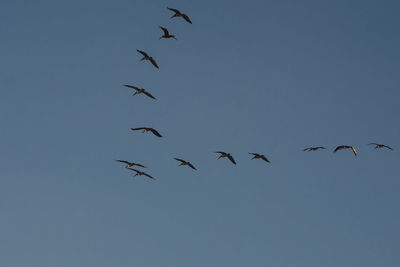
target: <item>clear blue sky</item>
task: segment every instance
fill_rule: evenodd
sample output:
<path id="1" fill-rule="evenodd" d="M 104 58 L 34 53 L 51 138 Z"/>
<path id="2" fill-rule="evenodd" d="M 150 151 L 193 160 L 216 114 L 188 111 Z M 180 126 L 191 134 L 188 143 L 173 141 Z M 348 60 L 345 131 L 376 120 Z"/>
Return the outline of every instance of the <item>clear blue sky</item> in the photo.
<path id="1" fill-rule="evenodd" d="M 399 194 L 400 184 L 400 104 L 400 51 L 399 18 L 400 4 L 396 1 L 299 1 L 295 0 L 271 1 L 85 1 L 20 1 L 2 0 L 0 4 L 0 267 L 106 267 L 110 266 L 223 267 L 259 266 L 306 267 L 353 267 L 400 266 Z M 127 159 L 148 165 L 148 172 L 158 179 L 134 178 L 114 159 Z M 120 86 L 126 83 L 146 88 L 157 97 L 157 101 L 141 96 L 132 97 L 130 89 Z M 149 126 L 158 129 L 165 138 L 131 132 L 129 127 Z M 167 6 L 180 9 L 191 17 L 193 26 L 180 19 L 171 20 Z M 144 49 L 158 61 L 161 69 L 157 70 L 147 62 L 141 62 L 136 49 Z M 342 144 L 355 145 L 360 152 L 357 158 L 348 150 L 332 154 L 333 147 Z M 217 160 L 216 149 L 231 152 L 238 162 L 236 167 L 225 159 Z M 178 166 L 172 157 L 181 157 L 195 163 L 199 171 Z M 261 152 L 273 161 L 270 165 L 251 159 L 247 152 Z M 158 40 L 161 33 L 159 25 L 166 26 L 179 40 Z M 379 142 L 394 146 L 395 151 L 373 150 L 369 142 Z M 306 153 L 301 150 L 310 145 L 326 145 L 330 150 Z"/>

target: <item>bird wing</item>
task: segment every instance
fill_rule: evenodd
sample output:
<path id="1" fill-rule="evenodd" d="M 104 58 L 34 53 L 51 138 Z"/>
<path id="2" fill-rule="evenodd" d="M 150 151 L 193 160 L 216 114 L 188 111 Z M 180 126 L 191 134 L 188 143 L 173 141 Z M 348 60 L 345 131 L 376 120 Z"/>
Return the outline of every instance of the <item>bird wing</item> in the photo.
<path id="1" fill-rule="evenodd" d="M 391 150 L 393 150 L 393 148 L 389 146 L 385 145 L 382 146 L 385 147 Z"/>
<path id="2" fill-rule="evenodd" d="M 150 128 L 150 131 L 155 135 L 159 137 L 162 137 L 162 135 L 156 130 L 152 128 Z"/>
<path id="3" fill-rule="evenodd" d="M 115 161 L 119 162 L 127 164 L 130 164 L 130 162 L 123 160 L 117 160 Z"/>
<path id="4" fill-rule="evenodd" d="M 142 173 L 138 170 L 133 168 L 126 168 L 133 171 L 134 171 L 139 174 L 140 173 Z"/>
<path id="5" fill-rule="evenodd" d="M 236 165 L 236 163 L 234 159 L 231 155 L 228 155 L 229 160 L 234 164 Z"/>
<path id="6" fill-rule="evenodd" d="M 367 145 L 378 145 L 380 144 L 374 143 L 370 143 Z"/>
<path id="7" fill-rule="evenodd" d="M 186 163 L 188 164 L 188 166 L 195 170 L 197 170 L 190 162 Z"/>
<path id="8" fill-rule="evenodd" d="M 355 148 L 352 146 L 351 147 L 351 148 L 355 156 L 357 156 L 357 152 Z"/>
<path id="9" fill-rule="evenodd" d="M 190 19 L 186 14 L 182 14 L 182 16 L 188 23 L 192 24 L 191 20 Z"/>
<path id="10" fill-rule="evenodd" d="M 142 167 L 143 168 L 147 168 L 147 167 L 141 164 L 137 163 L 133 163 L 134 166 Z"/>
<path id="11" fill-rule="evenodd" d="M 263 155 L 260 157 L 265 161 L 269 163 L 271 162 Z"/>
<path id="12" fill-rule="evenodd" d="M 149 97 L 153 99 L 157 99 L 155 97 L 148 92 L 146 91 L 142 92 Z"/>
<path id="13" fill-rule="evenodd" d="M 150 178 L 155 180 L 155 178 L 148 174 L 144 172 L 142 172 L 142 174 Z"/>
<path id="14" fill-rule="evenodd" d="M 310 147 L 308 148 L 303 149 L 303 151 L 310 151 L 312 149 Z"/>
<path id="15" fill-rule="evenodd" d="M 334 152 L 338 152 L 337 151 L 342 149 L 346 146 L 341 145 L 341 146 L 336 147 L 334 151 Z"/>
<path id="16" fill-rule="evenodd" d="M 176 13 L 177 14 L 181 14 L 181 12 L 179 10 L 172 8 L 167 7 L 167 9 L 168 9 Z"/>
<path id="17" fill-rule="evenodd" d="M 132 128 L 130 129 L 134 131 L 137 130 L 144 130 L 149 128 L 144 127 L 140 127 L 138 128 Z"/>
<path id="18" fill-rule="evenodd" d="M 183 163 L 187 163 L 185 160 L 177 158 L 174 158 L 174 159 Z"/>
<path id="19" fill-rule="evenodd" d="M 257 153 L 249 152 L 249 154 L 256 156 L 259 154 Z"/>
<path id="20" fill-rule="evenodd" d="M 149 57 L 147 53 L 141 50 L 137 49 L 136 50 L 145 57 Z"/>
<path id="21" fill-rule="evenodd" d="M 151 57 L 150 56 L 150 60 L 154 67 L 155 66 L 158 70 L 159 68 L 159 67 L 155 60 Z"/>
<path id="22" fill-rule="evenodd" d="M 217 151 L 213 153 L 218 153 L 222 155 L 225 155 L 227 153 L 222 151 L 221 151 Z"/>
<path id="23" fill-rule="evenodd" d="M 321 147 L 317 147 L 317 149 L 327 149 L 325 147 L 319 146 Z"/>
<path id="24" fill-rule="evenodd" d="M 160 26 L 159 26 L 163 31 L 165 36 L 166 34 L 168 37 L 169 34 L 168 29 L 164 27 Z"/>
<path id="25" fill-rule="evenodd" d="M 141 89 L 137 87 L 132 85 L 124 84 L 123 86 L 131 88 L 137 90 L 135 91 L 139 91 Z"/>

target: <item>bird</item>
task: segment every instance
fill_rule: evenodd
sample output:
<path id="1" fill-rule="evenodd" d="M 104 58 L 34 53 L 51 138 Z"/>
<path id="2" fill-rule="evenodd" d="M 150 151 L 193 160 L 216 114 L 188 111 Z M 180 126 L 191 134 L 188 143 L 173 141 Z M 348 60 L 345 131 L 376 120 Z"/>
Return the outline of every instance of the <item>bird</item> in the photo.
<path id="1" fill-rule="evenodd" d="M 182 163 L 178 166 L 182 166 L 186 165 L 190 167 L 195 170 L 197 170 L 191 163 L 182 159 L 177 158 L 173 158 L 176 160 Z"/>
<path id="2" fill-rule="evenodd" d="M 392 150 L 393 150 L 393 148 L 389 146 L 383 144 L 373 143 L 368 144 L 371 145 L 375 145 L 375 149 L 380 148 L 386 148 Z"/>
<path id="3" fill-rule="evenodd" d="M 158 39 L 166 38 L 164 39 L 172 38 L 176 40 L 177 40 L 177 39 L 176 35 L 173 35 L 169 34 L 169 32 L 167 28 L 160 26 L 159 26 L 162 30 L 165 33 Z"/>
<path id="4" fill-rule="evenodd" d="M 316 146 L 318 147 L 309 147 L 302 150 L 305 151 L 315 151 L 321 149 L 325 149 L 327 148 L 320 146 Z"/>
<path id="5" fill-rule="evenodd" d="M 220 151 L 216 151 L 215 153 L 219 153 L 221 155 L 218 158 L 218 159 L 226 157 L 234 164 L 236 165 L 236 163 L 234 159 L 230 153 L 228 153 Z"/>
<path id="6" fill-rule="evenodd" d="M 253 155 L 253 158 L 250 160 L 257 159 L 261 159 L 269 163 L 272 163 L 265 157 L 267 156 L 256 153 L 249 152 L 249 154 Z"/>
<path id="7" fill-rule="evenodd" d="M 123 85 L 123 86 L 131 88 L 137 91 L 132 95 L 134 96 L 138 94 L 142 94 L 142 93 L 151 98 L 156 100 L 157 99 L 143 88 L 139 88 L 135 86 L 126 84 Z"/>
<path id="8" fill-rule="evenodd" d="M 334 153 L 338 151 L 338 150 L 347 149 L 351 149 L 353 152 L 355 156 L 357 156 L 357 152 L 355 148 L 355 147 L 347 145 L 341 145 L 337 147 L 336 147 L 334 151 L 333 151 Z"/>
<path id="9" fill-rule="evenodd" d="M 138 128 L 131 128 L 132 131 L 141 130 L 143 130 L 143 134 L 145 132 L 149 132 L 149 131 L 153 133 L 154 135 L 158 137 L 162 137 L 162 135 L 156 130 L 152 128 L 146 127 L 140 127 Z"/>
<path id="10" fill-rule="evenodd" d="M 181 12 L 177 9 L 167 7 L 167 9 L 171 10 L 172 11 L 176 13 L 169 19 L 171 19 L 175 17 L 181 17 L 185 19 L 188 23 L 192 24 L 192 23 L 189 17 L 187 17 L 189 16 Z"/>
<path id="11" fill-rule="evenodd" d="M 134 166 L 142 167 L 143 168 L 147 168 L 147 167 L 141 164 L 127 161 L 123 160 L 115 160 L 118 162 L 124 163 L 126 164 L 126 168 Z"/>
<path id="12" fill-rule="evenodd" d="M 159 69 L 159 67 L 155 60 L 151 57 L 145 52 L 141 50 L 137 49 L 136 49 L 139 53 L 143 55 L 143 58 L 139 61 L 149 60 L 153 65 L 155 67 L 158 69 Z"/>
<path id="13" fill-rule="evenodd" d="M 136 172 L 137 173 L 133 176 L 139 176 L 143 175 L 155 180 L 155 178 L 145 172 L 143 172 L 139 170 L 132 168 L 128 168 L 128 169 Z"/>

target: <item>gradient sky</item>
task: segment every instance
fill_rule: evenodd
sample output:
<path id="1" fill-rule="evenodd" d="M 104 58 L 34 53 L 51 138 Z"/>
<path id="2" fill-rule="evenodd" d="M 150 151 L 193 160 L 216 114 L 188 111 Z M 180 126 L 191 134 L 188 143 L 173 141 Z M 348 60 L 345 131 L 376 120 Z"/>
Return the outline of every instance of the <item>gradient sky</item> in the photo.
<path id="1" fill-rule="evenodd" d="M 400 123 L 400 74 L 399 1 L 319 1 L 315 0 L 233 1 L 81 1 L 21 1 L 1 0 L 0 6 L 0 267 L 106 267 L 110 266 L 173 267 L 275 266 L 280 267 L 353 267 L 400 266 L 400 193 Z M 156 181 L 141 177 L 135 178 L 114 159 L 126 159 L 146 164 Z M 157 102 L 142 95 L 133 97 L 125 82 L 146 88 L 158 98 Z M 180 19 L 171 19 L 167 6 L 178 8 L 192 17 L 193 26 Z M 136 49 L 144 49 L 158 61 L 161 69 L 157 70 L 147 62 L 141 62 Z M 158 129 L 164 138 L 133 132 L 128 128 L 148 126 Z M 225 159 L 217 160 L 216 149 L 231 152 L 238 162 L 236 167 Z M 183 157 L 199 167 L 197 172 L 185 167 L 178 167 L 172 157 Z M 355 145 L 359 151 L 358 158 L 348 151 L 331 152 L 339 144 Z M 178 36 L 178 40 L 158 40 L 161 34 L 160 24 Z M 251 160 L 247 152 L 261 152 L 269 158 L 272 164 Z M 394 146 L 394 151 L 372 149 L 369 142 L 379 142 Z M 313 145 L 326 145 L 330 150 L 305 153 L 301 149 Z"/>

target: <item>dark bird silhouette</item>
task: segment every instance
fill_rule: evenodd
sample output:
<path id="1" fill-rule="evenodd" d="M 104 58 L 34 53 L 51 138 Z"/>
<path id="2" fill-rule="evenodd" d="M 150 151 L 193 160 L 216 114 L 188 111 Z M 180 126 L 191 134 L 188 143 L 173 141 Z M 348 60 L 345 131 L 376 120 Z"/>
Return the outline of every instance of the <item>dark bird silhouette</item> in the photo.
<path id="1" fill-rule="evenodd" d="M 159 69 L 159 67 L 155 60 L 151 57 L 145 52 L 137 49 L 138 52 L 143 55 L 143 58 L 139 61 L 142 61 L 149 60 L 153 65 L 155 67 L 158 69 Z"/>
<path id="2" fill-rule="evenodd" d="M 253 158 L 250 160 L 257 159 L 261 159 L 269 163 L 272 163 L 265 157 L 267 156 L 256 153 L 249 152 L 249 154 L 253 155 Z"/>
<path id="3" fill-rule="evenodd" d="M 134 89 L 136 92 L 132 95 L 134 96 L 138 94 L 144 94 L 149 97 L 153 99 L 157 99 L 155 97 L 148 92 L 143 88 L 139 88 L 135 86 L 126 84 L 123 86 L 128 87 Z"/>
<path id="4" fill-rule="evenodd" d="M 120 162 L 126 164 L 126 168 L 134 166 L 142 167 L 143 168 L 148 168 L 143 165 L 138 163 L 136 163 L 123 160 L 117 160 L 115 161 Z"/>
<path id="5" fill-rule="evenodd" d="M 371 145 L 375 145 L 375 149 L 386 148 L 392 150 L 393 150 L 393 148 L 389 146 L 383 144 L 373 143 L 368 144 Z"/>
<path id="6" fill-rule="evenodd" d="M 197 170 L 191 163 L 182 159 L 177 158 L 173 158 L 176 160 L 182 163 L 178 166 L 182 166 L 186 165 L 190 167 L 195 170 Z"/>
<path id="7" fill-rule="evenodd" d="M 177 9 L 166 7 L 170 10 L 176 13 L 171 17 L 171 19 L 175 17 L 181 17 L 185 19 L 188 23 L 192 24 L 191 20 L 189 19 L 191 18 L 187 17 L 189 16 L 181 12 Z"/>
<path id="8" fill-rule="evenodd" d="M 158 137 L 162 137 L 162 135 L 156 130 L 152 128 L 144 127 L 140 127 L 138 128 L 131 128 L 132 131 L 141 130 L 143 130 L 143 134 L 145 132 L 149 132 L 149 131 L 153 133 L 154 135 Z"/>
<path id="9" fill-rule="evenodd" d="M 167 28 L 160 26 L 159 27 L 163 30 L 164 34 L 160 37 L 160 39 L 165 38 L 165 39 L 172 38 L 176 40 L 177 40 L 177 39 L 176 35 L 171 35 L 167 29 Z"/>
<path id="10" fill-rule="evenodd" d="M 141 176 L 143 175 L 155 180 L 155 178 L 145 172 L 143 172 L 139 170 L 132 168 L 128 168 L 128 169 L 136 172 L 137 173 L 133 176 Z"/>
<path id="11" fill-rule="evenodd" d="M 236 163 L 234 159 L 231 155 L 232 154 L 220 151 L 218 151 L 214 153 L 218 153 L 221 155 L 218 158 L 218 159 L 227 157 L 232 163 L 236 165 Z"/>
<path id="12" fill-rule="evenodd" d="M 315 151 L 321 149 L 325 149 L 327 148 L 320 146 L 316 146 L 318 147 L 309 147 L 302 150 L 305 151 Z"/>
<path id="13" fill-rule="evenodd" d="M 355 148 L 355 147 L 347 145 L 343 145 L 336 147 L 334 151 L 334 153 L 340 150 L 345 149 L 351 149 L 353 152 L 355 156 L 357 156 L 357 152 Z"/>

